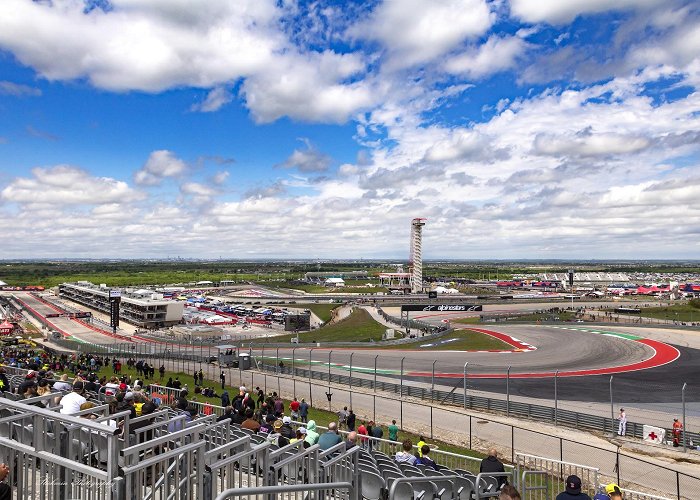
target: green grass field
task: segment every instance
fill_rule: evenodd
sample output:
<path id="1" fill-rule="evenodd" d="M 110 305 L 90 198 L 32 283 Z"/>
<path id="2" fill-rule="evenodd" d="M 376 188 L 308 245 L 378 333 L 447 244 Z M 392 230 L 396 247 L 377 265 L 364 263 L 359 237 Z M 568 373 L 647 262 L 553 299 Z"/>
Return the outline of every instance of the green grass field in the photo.
<path id="1" fill-rule="evenodd" d="M 332 310 L 340 306 L 340 304 L 308 303 L 298 303 L 293 305 L 293 307 L 303 309 L 308 309 L 314 313 L 319 319 L 325 323 L 330 321 L 332 314 Z M 290 307 L 286 304 L 269 304 L 267 305 L 278 307 Z"/>
<path id="2" fill-rule="evenodd" d="M 459 330 L 451 334 L 446 335 L 437 340 L 432 341 L 428 340 L 413 342 L 396 346 L 393 348 L 407 349 L 418 348 L 421 350 L 511 350 L 513 347 L 500 340 L 488 335 L 472 330 Z M 429 347 L 419 347 L 427 343 L 437 344 Z M 442 344 L 439 342 L 455 338 L 456 340 Z M 384 349 L 390 349 L 391 347 L 385 345 Z"/>
<path id="3" fill-rule="evenodd" d="M 385 326 L 375 321 L 368 312 L 360 308 L 356 308 L 348 317 L 336 323 L 324 326 L 318 329 L 307 332 L 299 332 L 299 339 L 300 343 L 316 342 L 357 342 L 380 341 L 386 329 Z M 291 342 L 291 339 L 296 337 L 296 333 L 272 337 L 260 341 L 275 343 L 286 343 Z"/>
<path id="4" fill-rule="evenodd" d="M 694 307 L 688 304 L 683 304 L 664 307 L 641 307 L 641 316 L 651 318 L 683 322 L 696 322 L 700 321 L 700 309 Z M 632 316 L 639 316 L 637 315 L 629 315 Z"/>

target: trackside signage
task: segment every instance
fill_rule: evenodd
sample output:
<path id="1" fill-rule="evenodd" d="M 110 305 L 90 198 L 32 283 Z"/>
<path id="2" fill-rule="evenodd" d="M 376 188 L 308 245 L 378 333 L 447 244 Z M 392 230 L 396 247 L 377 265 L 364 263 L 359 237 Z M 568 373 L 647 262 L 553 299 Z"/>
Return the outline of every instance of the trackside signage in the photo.
<path id="1" fill-rule="evenodd" d="M 401 305 L 401 312 L 410 311 L 423 311 L 430 312 L 428 311 L 441 312 L 458 312 L 479 311 L 483 311 L 483 306 L 474 304 L 442 304 L 430 305 L 408 304 Z"/>

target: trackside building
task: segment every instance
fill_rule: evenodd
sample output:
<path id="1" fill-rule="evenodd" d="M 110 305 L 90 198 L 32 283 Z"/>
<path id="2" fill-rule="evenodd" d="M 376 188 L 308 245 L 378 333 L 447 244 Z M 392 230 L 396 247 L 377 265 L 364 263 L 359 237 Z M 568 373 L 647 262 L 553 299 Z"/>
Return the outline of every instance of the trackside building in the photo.
<path id="1" fill-rule="evenodd" d="M 163 295 L 147 290 L 141 290 L 123 289 L 121 295 L 121 301 L 119 315 L 122 320 L 142 328 L 157 328 L 171 326 L 181 323 L 183 315 L 184 306 L 183 302 L 164 299 Z M 90 308 L 109 314 L 110 310 L 109 297 L 109 288 L 84 281 L 73 283 L 64 283 L 59 285 L 59 295 L 67 299 L 84 305 Z"/>

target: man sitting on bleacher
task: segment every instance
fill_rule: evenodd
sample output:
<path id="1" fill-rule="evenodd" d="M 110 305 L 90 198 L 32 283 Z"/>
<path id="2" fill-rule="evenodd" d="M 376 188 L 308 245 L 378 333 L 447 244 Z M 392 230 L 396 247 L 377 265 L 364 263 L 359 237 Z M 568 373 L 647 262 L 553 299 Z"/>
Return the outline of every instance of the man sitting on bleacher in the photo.
<path id="1" fill-rule="evenodd" d="M 260 423 L 253 418 L 254 413 L 252 409 L 249 408 L 245 410 L 246 421 L 245 419 L 241 424 L 241 428 L 247 429 L 253 431 L 251 432 L 257 433 L 260 428 Z"/>
<path id="2" fill-rule="evenodd" d="M 88 400 L 83 396 L 84 388 L 83 382 L 79 381 L 73 384 L 73 391 L 63 396 L 60 401 L 62 407 L 60 411 L 61 414 L 73 415 L 80 411 L 80 406 Z"/>
<path id="3" fill-rule="evenodd" d="M 321 450 L 325 451 L 342 442 L 342 438 L 338 435 L 337 430 L 337 426 L 336 422 L 330 422 L 328 425 L 328 431 L 324 433 L 319 437 L 318 444 Z"/>

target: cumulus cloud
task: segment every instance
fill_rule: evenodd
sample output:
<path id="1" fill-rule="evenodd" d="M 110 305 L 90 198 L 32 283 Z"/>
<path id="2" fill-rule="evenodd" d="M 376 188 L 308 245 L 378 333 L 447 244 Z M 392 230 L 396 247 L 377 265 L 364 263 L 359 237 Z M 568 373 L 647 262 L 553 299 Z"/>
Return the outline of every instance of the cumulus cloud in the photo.
<path id="1" fill-rule="evenodd" d="M 17 97 L 38 96 L 43 95 L 40 89 L 22 84 L 18 84 L 13 82 L 7 81 L 0 81 L 0 95 L 8 95 Z"/>
<path id="2" fill-rule="evenodd" d="M 217 185 L 219 185 L 224 184 L 229 177 L 230 176 L 230 172 L 226 171 L 218 171 L 212 178 L 212 182 Z"/>
<path id="3" fill-rule="evenodd" d="M 187 165 L 184 161 L 176 157 L 173 152 L 166 150 L 157 150 L 152 152 L 143 167 L 134 174 L 134 179 L 137 185 L 152 186 L 159 185 L 164 179 L 168 178 L 179 177 L 186 171 Z"/>
<path id="4" fill-rule="evenodd" d="M 528 0 L 510 0 L 512 15 L 530 23 L 544 22 L 552 24 L 564 24 L 572 21 L 579 15 L 598 13 L 612 10 L 643 9 L 668 4 L 668 0 L 619 0 L 613 3 L 607 0 L 578 0 L 556 1 Z"/>
<path id="5" fill-rule="evenodd" d="M 405 67 L 429 61 L 459 46 L 465 38 L 481 36 L 491 27 L 494 18 L 486 2 L 482 0 L 448 0 L 437 2 L 429 0 L 406 0 L 399 2 L 391 1 L 380 3 L 367 20 L 361 21 L 347 31 L 351 36 L 378 41 L 387 49 L 390 58 L 389 65 L 395 67 Z"/>
<path id="6" fill-rule="evenodd" d="M 327 171 L 332 161 L 329 156 L 321 152 L 307 139 L 301 139 L 305 144 L 306 148 L 302 150 L 296 149 L 293 152 L 284 162 L 278 165 L 278 167 L 285 168 L 295 168 L 304 173 L 323 172 Z"/>
<path id="7" fill-rule="evenodd" d="M 450 73 L 463 75 L 469 78 L 480 78 L 512 68 L 526 50 L 527 44 L 524 40 L 517 36 L 502 37 L 498 36 L 491 36 L 485 43 L 480 46 L 472 48 L 448 60 L 445 64 L 445 69 Z"/>
<path id="8" fill-rule="evenodd" d="M 21 204 L 64 205 L 99 205 L 115 203 L 127 203 L 137 201 L 143 198 L 142 194 L 129 187 L 127 183 L 107 177 L 94 177 L 84 170 L 70 165 L 60 165 L 52 167 L 39 167 L 32 169 L 32 178 L 16 178 L 0 192 L 0 197 L 3 201 Z"/>
<path id="9" fill-rule="evenodd" d="M 535 137 L 533 149 L 536 154 L 557 156 L 564 155 L 572 155 L 585 157 L 637 153 L 651 146 L 651 141 L 645 137 L 612 133 L 596 133 L 589 127 L 571 136 L 548 134 L 540 134 Z"/>
<path id="10" fill-rule="evenodd" d="M 203 102 L 192 105 L 191 111 L 210 112 L 217 111 L 233 100 L 233 96 L 229 90 L 223 87 L 216 87 L 208 93 L 207 97 Z"/>

